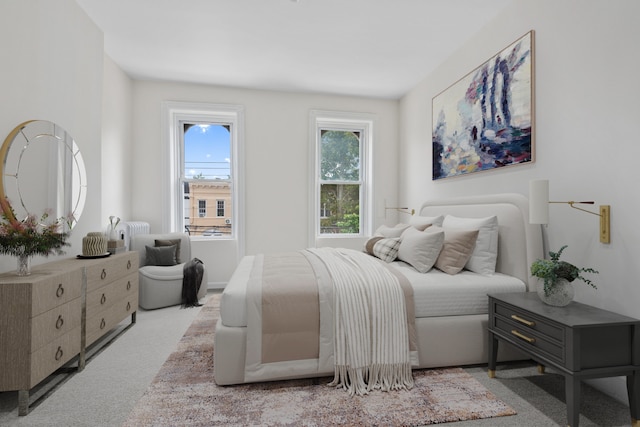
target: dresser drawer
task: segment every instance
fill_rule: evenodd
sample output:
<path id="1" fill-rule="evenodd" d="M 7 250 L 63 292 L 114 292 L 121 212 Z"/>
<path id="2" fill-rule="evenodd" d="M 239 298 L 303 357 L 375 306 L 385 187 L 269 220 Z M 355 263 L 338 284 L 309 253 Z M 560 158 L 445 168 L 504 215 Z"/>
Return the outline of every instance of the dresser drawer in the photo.
<path id="1" fill-rule="evenodd" d="M 564 329 L 548 319 L 543 318 L 527 311 L 509 305 L 496 302 L 494 309 L 497 318 L 505 319 L 509 324 L 525 330 L 529 332 L 533 331 L 539 335 L 544 337 L 549 340 L 558 342 L 559 345 L 563 345 L 565 338 L 565 334 Z"/>
<path id="2" fill-rule="evenodd" d="M 48 343 L 55 340 L 71 331 L 73 329 L 80 327 L 81 321 L 81 298 L 77 298 L 67 303 L 54 308 L 32 319 L 31 324 L 32 331 L 31 334 L 31 352 L 36 351 Z"/>
<path id="3" fill-rule="evenodd" d="M 138 274 L 135 272 L 114 281 L 102 287 L 92 291 L 87 294 L 87 317 L 93 317 L 109 307 L 115 302 L 131 294 L 138 292 Z"/>
<path id="4" fill-rule="evenodd" d="M 564 347 L 556 341 L 549 340 L 547 336 L 538 333 L 531 329 L 526 329 L 500 318 L 498 316 L 495 320 L 495 326 L 494 330 L 498 331 L 511 338 L 511 341 L 515 341 L 524 347 L 526 351 L 533 353 L 537 353 L 553 359 L 560 363 L 564 363 Z"/>
<path id="5" fill-rule="evenodd" d="M 22 387 L 28 389 L 34 386 L 70 360 L 80 352 L 80 337 L 81 335 L 80 326 L 70 331 L 66 334 L 50 342 L 40 349 L 31 354 L 31 375 L 29 387 Z"/>
<path id="6" fill-rule="evenodd" d="M 32 287 L 32 318 L 51 309 L 66 303 L 81 296 L 82 271 L 81 268 L 64 272 L 58 272 L 48 275 L 42 279 L 33 282 Z"/>
<path id="7" fill-rule="evenodd" d="M 138 264 L 138 256 L 137 252 L 126 252 L 126 253 L 114 255 L 108 258 L 102 259 L 98 262 L 87 263 L 86 267 L 87 283 L 87 292 L 90 292 L 127 275 L 133 272 L 137 272 Z"/>
<path id="8" fill-rule="evenodd" d="M 138 293 L 134 292 L 118 301 L 97 315 L 92 317 L 87 317 L 86 334 L 86 345 L 90 345 L 110 330 L 116 326 L 129 315 L 137 311 L 138 301 Z"/>

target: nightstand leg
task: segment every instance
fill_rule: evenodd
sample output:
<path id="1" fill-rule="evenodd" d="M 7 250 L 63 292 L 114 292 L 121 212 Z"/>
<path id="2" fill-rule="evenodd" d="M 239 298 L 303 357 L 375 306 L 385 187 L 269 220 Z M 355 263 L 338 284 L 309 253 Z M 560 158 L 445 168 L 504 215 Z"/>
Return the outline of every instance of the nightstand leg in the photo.
<path id="1" fill-rule="evenodd" d="M 488 363 L 488 376 L 491 378 L 495 378 L 495 374 L 497 361 L 498 343 L 498 339 L 489 331 L 488 344 L 488 354 L 489 358 Z"/>
<path id="2" fill-rule="evenodd" d="M 573 427 L 578 427 L 579 423 L 580 396 L 581 390 L 581 381 L 573 376 L 571 375 L 565 375 L 565 392 L 567 411 L 567 418 L 568 426 Z"/>
<path id="3" fill-rule="evenodd" d="M 545 366 L 540 364 L 537 365 L 537 370 L 539 374 L 544 374 L 545 372 Z"/>
<path id="4" fill-rule="evenodd" d="M 627 376 L 627 388 L 631 419 L 632 417 L 632 426 L 636 427 L 640 427 L 640 423 L 637 421 L 640 417 L 640 375 L 636 370 L 633 373 Z"/>

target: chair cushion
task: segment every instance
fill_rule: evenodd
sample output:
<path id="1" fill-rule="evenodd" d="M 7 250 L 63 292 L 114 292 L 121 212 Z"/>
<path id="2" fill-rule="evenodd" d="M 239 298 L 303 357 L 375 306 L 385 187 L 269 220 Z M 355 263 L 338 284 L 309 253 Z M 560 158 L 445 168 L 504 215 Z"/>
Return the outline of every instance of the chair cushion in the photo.
<path id="1" fill-rule="evenodd" d="M 160 247 L 176 245 L 176 260 L 181 260 L 181 255 L 180 251 L 181 247 L 181 239 L 155 239 L 154 242 L 154 246 L 156 247 Z"/>
<path id="2" fill-rule="evenodd" d="M 183 276 L 184 263 L 171 266 L 155 266 L 149 265 L 139 268 L 139 274 L 146 277 L 150 279 L 167 281 L 170 280 L 182 280 Z"/>
<path id="3" fill-rule="evenodd" d="M 160 247 L 154 247 L 146 245 L 145 247 L 146 251 L 146 265 L 167 266 L 177 265 L 176 252 L 177 245 L 166 246 Z"/>

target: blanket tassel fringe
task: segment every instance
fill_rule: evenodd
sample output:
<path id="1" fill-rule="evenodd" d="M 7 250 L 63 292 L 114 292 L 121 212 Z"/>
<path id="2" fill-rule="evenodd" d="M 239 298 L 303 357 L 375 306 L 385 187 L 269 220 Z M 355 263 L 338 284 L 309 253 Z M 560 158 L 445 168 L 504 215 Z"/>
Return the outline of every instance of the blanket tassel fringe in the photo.
<path id="1" fill-rule="evenodd" d="M 344 365 L 336 366 L 334 380 L 328 386 L 344 389 L 348 392 L 350 396 L 357 395 L 362 396 L 368 394 L 371 390 L 392 391 L 390 390 L 412 389 L 414 384 L 411 365 L 410 363 L 403 363 L 399 364 L 374 364 L 369 367 L 359 368 L 352 368 Z"/>

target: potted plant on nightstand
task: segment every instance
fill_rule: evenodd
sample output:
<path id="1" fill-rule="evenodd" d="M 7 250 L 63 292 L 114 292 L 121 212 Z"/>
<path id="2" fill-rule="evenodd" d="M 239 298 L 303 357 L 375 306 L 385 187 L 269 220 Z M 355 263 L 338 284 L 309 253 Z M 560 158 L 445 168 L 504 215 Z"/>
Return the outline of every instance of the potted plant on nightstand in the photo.
<path id="1" fill-rule="evenodd" d="M 599 272 L 591 268 L 579 268 L 572 264 L 565 261 L 560 261 L 560 257 L 567 245 L 561 247 L 558 252 L 549 252 L 550 259 L 539 259 L 533 262 L 531 266 L 531 274 L 540 279 L 537 288 L 537 292 L 542 301 L 550 305 L 557 306 L 564 306 L 568 304 L 573 300 L 574 292 L 572 282 L 576 279 L 582 280 L 585 283 L 597 289 L 596 285 L 589 279 L 582 276 L 581 273 L 592 273 L 596 274 Z"/>

